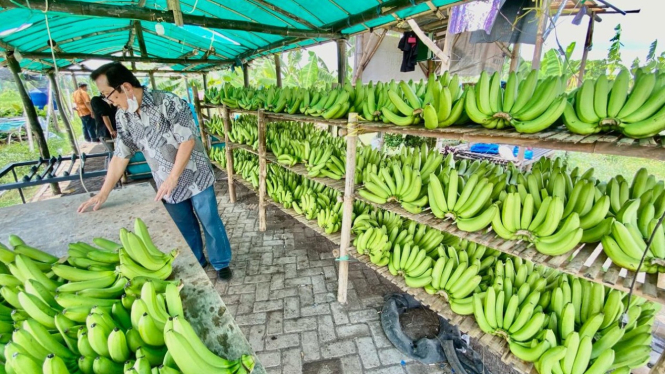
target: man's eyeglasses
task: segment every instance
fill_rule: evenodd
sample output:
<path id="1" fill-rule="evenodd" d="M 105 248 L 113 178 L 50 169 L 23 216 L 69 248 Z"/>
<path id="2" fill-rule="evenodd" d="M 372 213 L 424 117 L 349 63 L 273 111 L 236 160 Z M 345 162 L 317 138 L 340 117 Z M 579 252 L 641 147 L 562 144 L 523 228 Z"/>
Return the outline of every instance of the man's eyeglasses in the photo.
<path id="1" fill-rule="evenodd" d="M 103 100 L 110 104 L 114 103 L 112 102 L 114 101 L 110 98 L 113 93 L 117 91 L 117 88 L 115 88 L 107 95 L 103 96 Z"/>

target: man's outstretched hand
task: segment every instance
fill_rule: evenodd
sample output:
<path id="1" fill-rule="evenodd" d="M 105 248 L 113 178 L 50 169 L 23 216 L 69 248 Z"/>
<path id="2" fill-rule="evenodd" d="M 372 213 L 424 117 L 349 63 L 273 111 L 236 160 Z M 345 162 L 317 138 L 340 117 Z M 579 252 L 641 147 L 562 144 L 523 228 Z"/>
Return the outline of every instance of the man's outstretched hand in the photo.
<path id="1" fill-rule="evenodd" d="M 96 211 L 101 208 L 101 205 L 106 201 L 107 197 L 107 195 L 102 193 L 99 193 L 80 205 L 77 211 L 79 213 L 84 213 L 91 206 L 93 211 Z"/>

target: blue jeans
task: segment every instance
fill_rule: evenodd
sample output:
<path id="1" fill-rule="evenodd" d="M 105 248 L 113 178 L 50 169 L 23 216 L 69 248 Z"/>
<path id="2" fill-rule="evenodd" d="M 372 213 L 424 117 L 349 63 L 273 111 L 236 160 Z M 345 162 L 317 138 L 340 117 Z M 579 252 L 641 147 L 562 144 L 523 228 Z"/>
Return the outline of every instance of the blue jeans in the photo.
<path id="1" fill-rule="evenodd" d="M 206 242 L 206 248 L 210 262 L 216 270 L 228 267 L 232 256 L 230 245 L 224 225 L 219 215 L 213 185 L 205 190 L 185 201 L 175 204 L 164 203 L 165 207 L 201 265 L 206 265 L 206 260 L 203 251 L 203 244 L 200 231 L 199 220 L 203 226 Z"/>
<path id="2" fill-rule="evenodd" d="M 98 137 L 96 129 L 97 126 L 94 118 L 90 115 L 80 117 L 82 122 L 83 134 L 86 141 L 91 142 L 97 141 Z"/>

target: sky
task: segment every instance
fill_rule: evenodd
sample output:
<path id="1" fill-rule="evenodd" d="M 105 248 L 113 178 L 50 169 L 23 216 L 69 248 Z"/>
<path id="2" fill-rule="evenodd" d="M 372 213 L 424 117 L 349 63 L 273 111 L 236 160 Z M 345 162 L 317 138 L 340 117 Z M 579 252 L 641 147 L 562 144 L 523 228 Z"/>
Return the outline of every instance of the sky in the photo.
<path id="1" fill-rule="evenodd" d="M 665 21 L 663 17 L 665 13 L 665 0 L 609 0 L 610 3 L 623 10 L 633 10 L 640 9 L 641 13 L 624 15 L 618 14 L 601 15 L 602 22 L 596 22 L 594 30 L 593 45 L 592 49 L 589 53 L 589 59 L 601 59 L 606 57 L 611 44 L 610 40 L 615 34 L 614 27 L 620 23 L 622 27 L 622 33 L 621 40 L 624 45 L 621 49 L 623 64 L 630 65 L 635 57 L 645 60 L 650 45 L 655 39 L 659 40 L 657 54 L 665 50 Z M 556 34 L 553 30 L 545 43 L 543 50 L 544 52 L 552 48 L 557 48 L 556 36 L 564 50 L 572 41 L 577 42 L 572 59 L 581 59 L 583 51 L 584 42 L 589 18 L 586 15 L 579 26 L 572 24 L 573 16 L 559 18 L 556 28 Z M 328 43 L 310 48 L 325 61 L 330 70 L 336 70 L 336 48 L 334 43 Z M 521 49 L 522 57 L 527 60 L 531 60 L 533 56 L 533 45 L 523 45 Z"/>

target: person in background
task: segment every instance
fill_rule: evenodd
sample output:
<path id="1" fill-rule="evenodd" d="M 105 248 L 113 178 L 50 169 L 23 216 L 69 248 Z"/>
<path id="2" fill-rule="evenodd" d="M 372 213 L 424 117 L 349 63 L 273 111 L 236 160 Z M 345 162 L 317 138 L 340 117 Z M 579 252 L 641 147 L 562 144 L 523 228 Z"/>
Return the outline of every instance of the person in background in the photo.
<path id="1" fill-rule="evenodd" d="M 92 97 L 90 102 L 96 123 L 96 130 L 97 134 L 111 152 L 114 150 L 113 141 L 116 137 L 116 125 L 115 118 L 117 109 L 105 101 L 103 97 L 101 95 Z"/>
<path id="2" fill-rule="evenodd" d="M 121 63 L 109 63 L 98 68 L 91 75 L 102 95 L 116 106 L 117 136 L 114 155 L 108 166 L 107 176 L 100 192 L 81 205 L 77 212 L 84 212 L 90 207 L 97 211 L 107 199 L 109 194 L 126 169 L 130 159 L 135 152 L 142 151 L 150 167 L 158 190 L 154 201 L 162 201 L 202 267 L 209 264 L 204 255 L 200 227 L 202 226 L 205 236 L 206 249 L 210 262 L 217 271 L 220 279 L 230 279 L 232 275 L 229 265 L 232 254 L 225 227 L 219 215 L 214 187 L 215 175 L 212 166 L 195 127 L 192 113 L 186 102 L 171 93 L 151 90 L 142 86 L 134 75 Z"/>
<path id="3" fill-rule="evenodd" d="M 73 102 L 76 110 L 82 122 L 82 129 L 84 137 L 87 142 L 98 142 L 99 140 L 95 129 L 96 125 L 93 114 L 89 96 L 87 91 L 88 87 L 87 83 L 83 82 L 78 84 L 78 89 L 73 94 Z"/>

